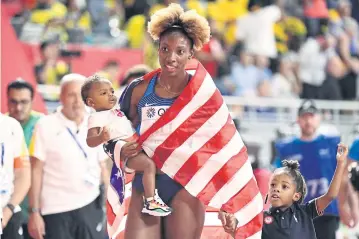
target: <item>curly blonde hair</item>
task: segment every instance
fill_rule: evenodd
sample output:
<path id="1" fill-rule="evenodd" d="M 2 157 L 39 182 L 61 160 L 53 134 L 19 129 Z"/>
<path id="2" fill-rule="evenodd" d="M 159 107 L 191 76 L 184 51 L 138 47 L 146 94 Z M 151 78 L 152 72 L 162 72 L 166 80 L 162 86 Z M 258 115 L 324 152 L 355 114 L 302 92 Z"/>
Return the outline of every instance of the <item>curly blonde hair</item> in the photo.
<path id="1" fill-rule="evenodd" d="M 175 4 L 171 3 L 168 7 L 158 10 L 155 14 L 151 16 L 151 20 L 148 24 L 148 31 L 152 38 L 156 41 L 160 39 L 161 35 L 169 29 L 178 28 L 184 31 L 187 36 L 192 40 L 193 44 L 193 48 L 196 50 L 200 50 L 204 44 L 208 42 L 210 38 L 210 28 L 208 22 L 205 18 L 201 16 L 194 10 L 190 10 L 185 12 L 179 4 Z"/>

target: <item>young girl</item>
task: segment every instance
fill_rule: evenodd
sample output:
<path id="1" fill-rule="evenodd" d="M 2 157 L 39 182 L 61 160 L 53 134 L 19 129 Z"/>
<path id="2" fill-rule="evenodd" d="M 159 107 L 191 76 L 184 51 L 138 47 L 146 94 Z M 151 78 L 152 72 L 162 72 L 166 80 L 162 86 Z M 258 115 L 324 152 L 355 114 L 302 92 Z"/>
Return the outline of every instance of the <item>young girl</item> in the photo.
<path id="1" fill-rule="evenodd" d="M 264 212 L 264 220 L 262 234 L 262 239 L 316 239 L 316 236 L 313 224 L 313 219 L 322 215 L 325 209 L 338 194 L 343 173 L 346 168 L 346 160 L 348 152 L 347 146 L 339 143 L 337 153 L 337 165 L 335 173 L 327 192 L 322 196 L 302 205 L 302 203 L 306 195 L 307 189 L 304 179 L 299 170 L 299 162 L 292 160 L 283 160 L 283 167 L 276 170 L 273 174 L 270 182 L 269 191 L 266 201 L 269 200 L 271 207 L 268 211 Z"/>
<path id="2" fill-rule="evenodd" d="M 97 75 L 95 75 L 88 78 L 82 87 L 81 92 L 82 98 L 86 105 L 94 109 L 96 112 L 92 113 L 89 119 L 88 128 L 87 144 L 91 147 L 95 147 L 103 143 L 105 152 L 109 155 L 115 164 L 118 165 L 119 159 L 115 158 L 116 144 L 120 141 L 132 142 L 137 139 L 137 135 L 130 122 L 122 112 L 114 107 L 117 103 L 117 98 L 114 94 L 114 90 L 110 81 Z M 118 168 L 124 168 L 125 172 L 130 173 L 134 171 L 143 172 L 144 198 L 145 196 L 144 204 L 142 212 L 154 216 L 168 216 L 173 210 L 166 205 L 158 195 L 155 185 L 155 181 L 156 167 L 153 161 L 145 154 L 142 152 L 128 159 Z M 132 147 L 136 148 L 135 143 Z"/>

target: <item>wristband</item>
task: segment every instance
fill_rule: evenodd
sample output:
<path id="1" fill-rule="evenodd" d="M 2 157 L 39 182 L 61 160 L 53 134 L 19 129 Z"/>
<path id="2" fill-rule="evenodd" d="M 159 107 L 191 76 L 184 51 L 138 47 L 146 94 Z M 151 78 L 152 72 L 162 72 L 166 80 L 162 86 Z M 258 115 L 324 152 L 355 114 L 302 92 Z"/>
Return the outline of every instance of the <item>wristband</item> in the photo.
<path id="1" fill-rule="evenodd" d="M 10 203 L 9 203 L 5 206 L 11 210 L 12 214 L 14 214 L 15 210 L 15 206 Z"/>
<path id="2" fill-rule="evenodd" d="M 40 209 L 38 208 L 29 208 L 28 212 L 31 213 L 36 213 L 40 212 Z"/>

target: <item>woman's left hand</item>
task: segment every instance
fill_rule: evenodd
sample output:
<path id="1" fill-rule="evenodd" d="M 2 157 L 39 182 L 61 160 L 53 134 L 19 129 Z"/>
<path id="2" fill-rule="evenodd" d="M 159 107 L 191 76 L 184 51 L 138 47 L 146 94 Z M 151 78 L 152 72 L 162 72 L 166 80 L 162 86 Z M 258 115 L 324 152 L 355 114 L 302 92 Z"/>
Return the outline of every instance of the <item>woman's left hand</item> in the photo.
<path id="1" fill-rule="evenodd" d="M 234 215 L 235 214 L 231 214 L 224 211 L 220 210 L 218 214 L 218 218 L 221 220 L 223 228 L 224 228 L 225 232 L 226 232 L 232 235 L 233 239 L 234 238 L 238 222 Z"/>

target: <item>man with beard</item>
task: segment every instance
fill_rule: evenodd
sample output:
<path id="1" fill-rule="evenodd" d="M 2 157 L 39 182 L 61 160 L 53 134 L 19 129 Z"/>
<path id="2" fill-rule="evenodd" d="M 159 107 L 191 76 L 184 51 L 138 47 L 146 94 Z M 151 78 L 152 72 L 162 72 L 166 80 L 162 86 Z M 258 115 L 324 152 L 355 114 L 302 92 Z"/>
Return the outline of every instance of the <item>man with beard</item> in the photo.
<path id="1" fill-rule="evenodd" d="M 25 140 L 27 147 L 29 147 L 35 125 L 42 115 L 42 114 L 33 110 L 32 109 L 34 94 L 34 90 L 31 84 L 20 78 L 11 82 L 7 87 L 7 98 L 8 112 L 9 116 L 17 120 L 21 124 L 24 134 Z M 27 231 L 28 213 L 28 197 L 25 197 L 24 201 L 20 204 L 24 219 L 22 227 L 23 227 L 23 235 L 25 239 L 30 238 Z"/>
<path id="2" fill-rule="evenodd" d="M 275 167 L 281 167 L 281 162 L 285 159 L 291 159 L 300 161 L 300 171 L 304 177 L 308 188 L 308 192 L 305 198 L 304 202 L 308 202 L 324 194 L 328 190 L 331 179 L 334 174 L 336 166 L 336 160 L 337 146 L 340 142 L 340 136 L 328 136 L 319 134 L 317 130 L 320 124 L 320 116 L 317 108 L 315 104 L 312 100 L 305 100 L 299 108 L 297 121 L 301 131 L 300 137 L 294 137 L 290 139 L 282 139 L 276 143 L 276 147 L 277 155 L 275 163 Z M 316 235 L 318 239 L 336 239 L 336 231 L 339 226 L 339 218 L 338 201 L 333 199 L 333 202 L 328 206 L 324 212 L 324 216 L 318 218 L 314 220 Z"/>

